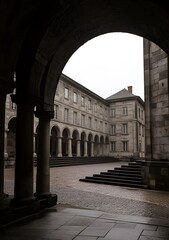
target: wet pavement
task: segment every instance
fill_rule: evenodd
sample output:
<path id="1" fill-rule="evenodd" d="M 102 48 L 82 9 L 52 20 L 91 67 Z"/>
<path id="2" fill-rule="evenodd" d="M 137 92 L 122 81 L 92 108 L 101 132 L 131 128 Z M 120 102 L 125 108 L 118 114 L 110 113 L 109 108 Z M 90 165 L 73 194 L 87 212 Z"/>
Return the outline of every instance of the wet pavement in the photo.
<path id="1" fill-rule="evenodd" d="M 42 215 L 35 215 L 30 222 L 25 220 L 12 227 L 0 230 L 0 239 L 4 240 L 27 239 L 58 239 L 93 240 L 97 239 L 114 240 L 164 240 L 169 239 L 169 192 L 158 191 L 114 186 L 90 183 L 80 182 L 79 179 L 88 176 L 119 166 L 119 163 L 106 163 L 108 164 L 87 165 L 66 167 L 54 168 L 50 168 L 51 176 L 51 192 L 58 194 L 58 202 L 57 206 L 44 211 Z M 13 169 L 5 169 L 5 191 L 10 194 L 13 194 Z"/>

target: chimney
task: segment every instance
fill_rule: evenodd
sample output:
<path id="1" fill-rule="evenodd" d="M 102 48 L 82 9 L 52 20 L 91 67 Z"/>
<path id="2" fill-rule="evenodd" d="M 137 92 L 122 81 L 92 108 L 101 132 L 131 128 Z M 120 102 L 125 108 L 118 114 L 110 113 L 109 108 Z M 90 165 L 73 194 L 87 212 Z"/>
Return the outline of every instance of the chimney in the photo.
<path id="1" fill-rule="evenodd" d="M 128 90 L 132 95 L 132 86 L 128 86 Z"/>

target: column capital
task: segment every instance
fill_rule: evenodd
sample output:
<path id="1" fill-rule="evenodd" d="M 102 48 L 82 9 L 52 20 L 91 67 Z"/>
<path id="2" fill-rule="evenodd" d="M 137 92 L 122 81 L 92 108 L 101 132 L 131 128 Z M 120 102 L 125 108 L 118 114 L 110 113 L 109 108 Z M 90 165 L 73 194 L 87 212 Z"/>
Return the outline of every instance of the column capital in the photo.
<path id="1" fill-rule="evenodd" d="M 16 94 L 12 94 L 10 95 L 12 102 L 13 102 L 17 104 L 18 106 L 18 104 L 25 105 L 30 105 L 35 106 L 37 101 L 36 98 L 30 95 L 22 95 Z"/>
<path id="2" fill-rule="evenodd" d="M 54 111 L 48 111 L 38 110 L 34 112 L 36 117 L 39 118 L 46 118 L 50 119 L 54 118 Z"/>

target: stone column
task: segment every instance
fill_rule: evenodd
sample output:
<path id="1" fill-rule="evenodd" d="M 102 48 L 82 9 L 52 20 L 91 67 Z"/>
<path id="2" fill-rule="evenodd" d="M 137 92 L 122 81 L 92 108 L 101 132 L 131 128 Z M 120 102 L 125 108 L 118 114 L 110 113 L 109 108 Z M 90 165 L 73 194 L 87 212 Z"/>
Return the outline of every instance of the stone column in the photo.
<path id="1" fill-rule="evenodd" d="M 61 157 L 62 157 L 62 137 L 58 137 L 58 155 L 56 156 Z"/>
<path id="2" fill-rule="evenodd" d="M 88 156 L 87 151 L 88 153 L 88 149 L 87 146 L 88 148 L 87 144 L 87 140 L 84 140 L 84 157 L 87 157 Z"/>
<path id="3" fill-rule="evenodd" d="M 27 98 L 21 99 L 17 99 L 17 95 L 16 98 L 17 107 L 16 130 L 16 154 L 15 173 L 14 196 L 12 203 L 16 205 L 23 205 L 28 204 L 35 200 L 33 193 L 33 165 L 34 167 L 33 160 L 33 132 L 34 110 L 34 106 L 27 102 Z M 15 100 L 15 96 L 13 96 L 14 101 Z"/>
<path id="4" fill-rule="evenodd" d="M 5 94 L 1 92 L 0 95 L 0 208 L 4 207 L 3 206 L 4 192 L 4 141 L 5 119 L 5 106 L 6 98 L 6 94 Z"/>
<path id="5" fill-rule="evenodd" d="M 36 187 L 36 191 L 35 196 L 39 198 L 47 198 L 51 196 L 50 189 L 50 171 L 49 166 L 50 146 L 50 121 L 53 116 L 53 112 L 38 111 L 34 114 L 39 118 L 38 134 L 37 161 L 37 172 Z"/>
<path id="6" fill-rule="evenodd" d="M 82 156 L 80 154 L 80 139 L 78 139 L 77 142 L 77 157 L 78 157 Z"/>
<path id="7" fill-rule="evenodd" d="M 68 157 L 72 157 L 72 139 L 70 137 L 68 140 Z"/>

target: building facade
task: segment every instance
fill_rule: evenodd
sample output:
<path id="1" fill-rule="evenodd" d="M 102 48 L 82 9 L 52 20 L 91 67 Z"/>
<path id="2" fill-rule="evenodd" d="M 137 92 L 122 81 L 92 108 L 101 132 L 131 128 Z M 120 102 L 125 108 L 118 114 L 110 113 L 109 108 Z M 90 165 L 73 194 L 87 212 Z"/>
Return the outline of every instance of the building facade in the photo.
<path id="1" fill-rule="evenodd" d="M 132 93 L 132 87 L 129 87 L 128 90 L 124 89 L 106 99 L 104 99 L 75 81 L 63 74 L 62 74 L 59 81 L 54 101 L 54 117 L 50 123 L 50 157 L 60 157 L 64 156 L 73 157 L 88 157 L 99 156 L 97 157 L 108 156 L 118 158 L 144 158 L 145 154 L 145 127 L 144 123 L 145 119 L 144 112 L 144 103 L 142 99 Z M 8 94 L 6 104 L 6 117 L 5 134 L 6 138 L 5 151 L 6 160 L 15 160 L 15 136 L 16 114 L 16 105 L 10 100 L 10 96 Z M 34 156 L 36 156 L 37 146 L 36 135 L 38 131 L 38 118 L 34 117 Z"/>

